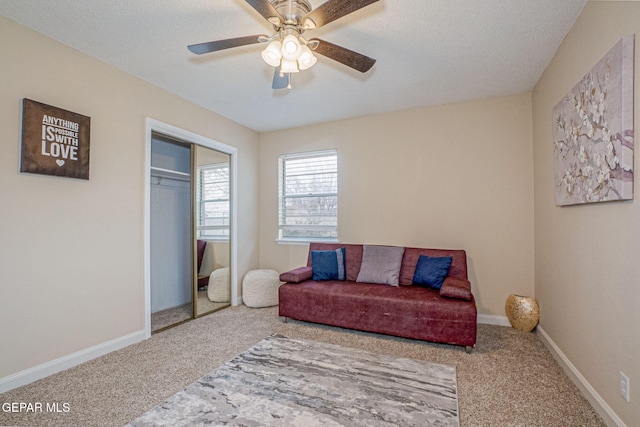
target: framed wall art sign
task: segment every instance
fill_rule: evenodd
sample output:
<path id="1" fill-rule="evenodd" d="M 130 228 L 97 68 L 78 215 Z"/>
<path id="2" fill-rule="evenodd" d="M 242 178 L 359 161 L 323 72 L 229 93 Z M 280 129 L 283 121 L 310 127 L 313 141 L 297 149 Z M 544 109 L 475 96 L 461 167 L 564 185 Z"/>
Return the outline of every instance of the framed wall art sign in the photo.
<path id="1" fill-rule="evenodd" d="M 90 117 L 24 98 L 23 103 L 23 111 L 21 161 L 20 171 L 24 172 L 82 179 L 89 180 L 90 152 Z"/>
<path id="2" fill-rule="evenodd" d="M 556 205 L 569 205 L 633 199 L 634 163 L 633 95 L 634 91 L 634 35 L 629 35 L 622 38 L 573 88 L 553 109 L 554 165 L 556 197 Z"/>

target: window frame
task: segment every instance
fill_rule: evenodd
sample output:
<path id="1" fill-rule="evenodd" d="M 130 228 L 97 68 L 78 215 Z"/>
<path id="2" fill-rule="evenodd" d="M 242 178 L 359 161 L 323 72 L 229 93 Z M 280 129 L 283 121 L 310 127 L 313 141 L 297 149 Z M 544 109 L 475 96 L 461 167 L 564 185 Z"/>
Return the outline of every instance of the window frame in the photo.
<path id="1" fill-rule="evenodd" d="M 276 242 L 280 243 L 295 244 L 306 244 L 310 242 L 338 242 L 338 215 L 339 181 L 338 154 L 337 149 L 322 150 L 307 152 L 284 154 L 279 156 L 278 161 L 278 229 Z M 290 161 L 310 159 L 330 156 L 335 158 L 335 172 L 326 172 L 330 174 L 335 174 L 335 191 L 313 192 L 305 195 L 295 194 L 285 194 L 287 177 L 286 170 L 286 163 Z M 294 225 L 290 225 L 286 224 L 286 203 L 288 199 L 303 198 L 311 198 L 314 197 L 335 197 L 335 215 L 329 216 L 334 219 L 335 225 L 316 225 L 312 226 Z M 313 231 L 324 230 L 332 236 L 324 236 L 317 234 L 297 237 L 286 234 L 286 230 L 297 230 L 301 231 L 306 229 L 308 231 Z"/>
<path id="2" fill-rule="evenodd" d="M 231 204 L 231 200 L 230 175 L 231 169 L 228 162 L 204 165 L 197 166 L 197 199 L 196 203 L 198 207 L 197 211 L 196 228 L 197 239 L 201 239 L 211 241 L 229 241 L 231 230 Z M 206 171 L 213 169 L 227 169 L 227 175 L 226 186 L 228 194 L 228 198 L 212 199 L 204 199 L 204 175 Z M 214 202 L 226 202 L 229 209 L 227 213 L 226 222 L 221 225 L 203 225 L 202 223 L 205 204 Z M 202 232 L 208 230 L 223 230 L 223 234 L 211 236 L 202 234 Z M 225 219 L 223 216 L 223 223 Z"/>

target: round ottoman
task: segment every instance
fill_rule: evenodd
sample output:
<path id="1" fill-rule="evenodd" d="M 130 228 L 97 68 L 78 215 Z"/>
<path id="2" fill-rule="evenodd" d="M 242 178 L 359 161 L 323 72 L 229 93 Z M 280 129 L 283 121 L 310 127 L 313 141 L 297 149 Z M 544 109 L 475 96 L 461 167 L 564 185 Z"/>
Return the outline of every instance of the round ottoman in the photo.
<path id="1" fill-rule="evenodd" d="M 211 273 L 207 290 L 207 294 L 210 301 L 222 303 L 230 301 L 230 286 L 231 288 L 229 269 L 228 267 L 224 267 L 216 269 Z"/>
<path id="2" fill-rule="evenodd" d="M 246 306 L 255 308 L 262 307 L 266 307 L 278 305 L 278 289 L 281 284 L 278 271 L 268 269 L 259 269 L 247 272 L 242 283 L 242 291 L 243 301 Z"/>

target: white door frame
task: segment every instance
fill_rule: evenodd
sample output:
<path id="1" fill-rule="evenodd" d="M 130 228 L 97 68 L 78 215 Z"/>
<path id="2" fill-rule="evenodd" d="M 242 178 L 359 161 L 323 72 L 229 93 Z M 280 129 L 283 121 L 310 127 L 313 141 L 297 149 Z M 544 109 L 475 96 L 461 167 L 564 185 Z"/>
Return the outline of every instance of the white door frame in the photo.
<path id="1" fill-rule="evenodd" d="M 150 252 L 150 211 L 151 207 L 150 198 L 151 181 L 150 177 L 151 167 L 151 149 L 152 133 L 155 132 L 208 148 L 216 150 L 230 155 L 230 185 L 231 189 L 230 206 L 231 215 L 230 234 L 230 252 L 231 306 L 239 305 L 237 279 L 237 148 L 191 132 L 150 118 L 146 118 L 145 172 L 144 229 L 144 283 L 145 305 L 145 337 L 149 338 L 151 334 L 151 292 L 150 275 L 151 271 Z"/>

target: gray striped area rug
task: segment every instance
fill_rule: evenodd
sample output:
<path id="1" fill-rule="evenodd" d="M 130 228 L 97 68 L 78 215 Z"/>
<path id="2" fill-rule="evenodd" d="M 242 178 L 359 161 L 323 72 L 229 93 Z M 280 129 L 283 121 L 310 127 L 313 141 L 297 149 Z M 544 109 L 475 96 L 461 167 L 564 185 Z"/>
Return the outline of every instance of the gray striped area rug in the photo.
<path id="1" fill-rule="evenodd" d="M 451 366 L 388 356 L 335 345 L 274 335 L 260 342 L 130 423 L 129 426 L 350 426 L 459 426 L 457 395 L 456 370 Z"/>

